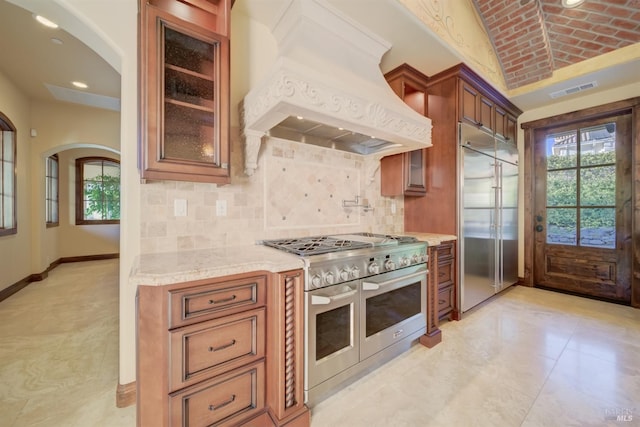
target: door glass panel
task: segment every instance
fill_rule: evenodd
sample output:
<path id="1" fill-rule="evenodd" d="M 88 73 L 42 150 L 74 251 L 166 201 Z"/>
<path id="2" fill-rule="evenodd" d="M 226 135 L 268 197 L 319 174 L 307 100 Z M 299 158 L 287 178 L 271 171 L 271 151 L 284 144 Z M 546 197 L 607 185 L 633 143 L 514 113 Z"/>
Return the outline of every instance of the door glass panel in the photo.
<path id="1" fill-rule="evenodd" d="M 547 244 L 555 244 L 574 245 L 577 243 L 576 234 L 576 208 L 547 208 L 547 223 L 546 227 L 547 233 Z"/>
<path id="2" fill-rule="evenodd" d="M 602 166 L 598 167 L 581 168 L 580 172 L 580 206 L 602 206 L 604 205 L 615 206 L 616 175 L 615 166 Z"/>
<path id="3" fill-rule="evenodd" d="M 608 248 L 615 247 L 616 195 L 616 180 L 615 123 L 607 123 L 548 135 L 546 139 L 547 169 L 547 243 Z"/>
<path id="4" fill-rule="evenodd" d="M 577 164 L 577 136 L 575 131 L 570 131 L 547 135 L 548 136 L 546 140 L 547 148 L 546 152 L 547 156 L 547 168 L 550 170 L 571 167 L 575 167 Z"/>
<path id="5" fill-rule="evenodd" d="M 372 297 L 366 299 L 366 338 L 409 318 L 421 312 L 421 282 L 419 281 L 410 285 Z"/>
<path id="6" fill-rule="evenodd" d="M 606 124 L 580 129 L 580 162 L 581 166 L 608 164 L 615 164 L 615 123 L 608 123 Z"/>
<path id="7" fill-rule="evenodd" d="M 350 304 L 322 313 L 316 315 L 316 360 L 320 360 L 343 349 L 352 345 L 351 335 L 352 333 L 352 305 Z"/>
<path id="8" fill-rule="evenodd" d="M 574 169 L 567 170 L 549 171 L 547 174 L 547 206 L 575 206 L 577 202 L 577 183 L 576 170 Z"/>
<path id="9" fill-rule="evenodd" d="M 616 216 L 615 208 L 582 208 L 580 211 L 580 245 L 585 246 L 607 248 L 615 248 L 616 227 L 615 214 Z"/>

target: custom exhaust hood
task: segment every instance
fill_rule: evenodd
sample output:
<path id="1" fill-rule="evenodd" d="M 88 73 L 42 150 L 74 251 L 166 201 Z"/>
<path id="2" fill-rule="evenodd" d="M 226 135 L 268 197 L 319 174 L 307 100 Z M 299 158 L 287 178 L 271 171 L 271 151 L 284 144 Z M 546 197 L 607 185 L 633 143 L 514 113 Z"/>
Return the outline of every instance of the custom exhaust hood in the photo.
<path id="1" fill-rule="evenodd" d="M 411 109 L 389 87 L 379 67 L 382 57 L 391 47 L 389 43 L 338 10 L 324 0 L 288 0 L 271 28 L 278 45 L 278 56 L 263 81 L 248 93 L 241 104 L 242 128 L 245 141 L 245 173 L 251 176 L 257 167 L 258 153 L 263 137 L 276 137 L 366 155 L 375 154 L 383 156 L 431 146 L 431 120 Z"/>

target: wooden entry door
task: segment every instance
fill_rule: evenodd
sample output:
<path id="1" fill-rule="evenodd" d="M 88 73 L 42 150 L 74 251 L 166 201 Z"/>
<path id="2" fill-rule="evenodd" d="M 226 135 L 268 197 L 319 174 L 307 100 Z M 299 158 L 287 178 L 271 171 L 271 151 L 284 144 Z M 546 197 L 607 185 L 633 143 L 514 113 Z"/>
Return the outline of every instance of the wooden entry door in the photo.
<path id="1" fill-rule="evenodd" d="M 631 178 L 631 115 L 624 115 L 558 127 L 535 130 L 535 158 L 534 177 L 535 181 L 533 218 L 534 238 L 534 285 L 630 304 L 631 292 L 632 185 Z"/>

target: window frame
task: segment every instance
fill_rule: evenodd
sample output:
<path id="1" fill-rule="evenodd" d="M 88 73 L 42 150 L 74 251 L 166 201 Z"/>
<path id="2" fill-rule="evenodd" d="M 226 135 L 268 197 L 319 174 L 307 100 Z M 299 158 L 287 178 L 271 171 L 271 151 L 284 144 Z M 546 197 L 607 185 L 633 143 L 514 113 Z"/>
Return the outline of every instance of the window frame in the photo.
<path id="1" fill-rule="evenodd" d="M 7 116 L 0 112 L 0 138 L 0 237 L 10 235 L 17 234 L 18 225 L 17 210 L 17 176 L 16 172 L 17 166 L 17 130 Z M 12 224 L 8 227 L 5 226 L 4 213 L 4 169 L 6 163 L 4 159 L 4 132 L 10 132 L 13 134 L 12 141 L 12 154 L 13 158 L 10 165 L 13 167 L 12 180 L 12 193 L 11 197 L 12 211 Z"/>
<path id="2" fill-rule="evenodd" d="M 50 228 L 59 226 L 59 208 L 60 204 L 59 201 L 60 179 L 59 174 L 60 170 L 58 154 L 54 154 L 47 157 L 45 161 L 45 219 L 46 227 Z M 50 189 L 52 180 L 55 180 L 56 191 L 55 192 L 55 199 L 51 197 Z M 50 161 L 55 161 L 56 166 L 55 171 L 55 176 L 51 175 Z M 51 213 L 55 211 L 56 222 L 52 220 Z M 55 205 L 55 210 L 51 210 L 54 203 Z"/>
<path id="3" fill-rule="evenodd" d="M 76 216 L 75 221 L 76 225 L 90 225 L 113 224 L 120 224 L 120 219 L 114 220 L 89 220 L 84 218 L 84 177 L 83 173 L 84 169 L 84 164 L 98 161 L 116 163 L 120 167 L 120 161 L 116 159 L 105 157 L 94 156 L 90 157 L 76 158 L 76 179 L 75 192 L 76 200 L 75 198 Z"/>

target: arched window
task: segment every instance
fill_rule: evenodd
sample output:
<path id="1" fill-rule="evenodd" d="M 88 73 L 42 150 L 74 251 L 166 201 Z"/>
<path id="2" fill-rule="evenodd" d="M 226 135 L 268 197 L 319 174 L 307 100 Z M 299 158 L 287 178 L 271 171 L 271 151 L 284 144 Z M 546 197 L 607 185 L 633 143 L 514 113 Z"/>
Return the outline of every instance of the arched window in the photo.
<path id="1" fill-rule="evenodd" d="M 76 158 L 76 224 L 118 224 L 120 220 L 120 165 L 118 160 L 99 157 Z"/>
<path id="2" fill-rule="evenodd" d="M 7 117 L 0 113 L 0 217 L 0 236 L 17 233 L 16 204 L 16 129 Z"/>

